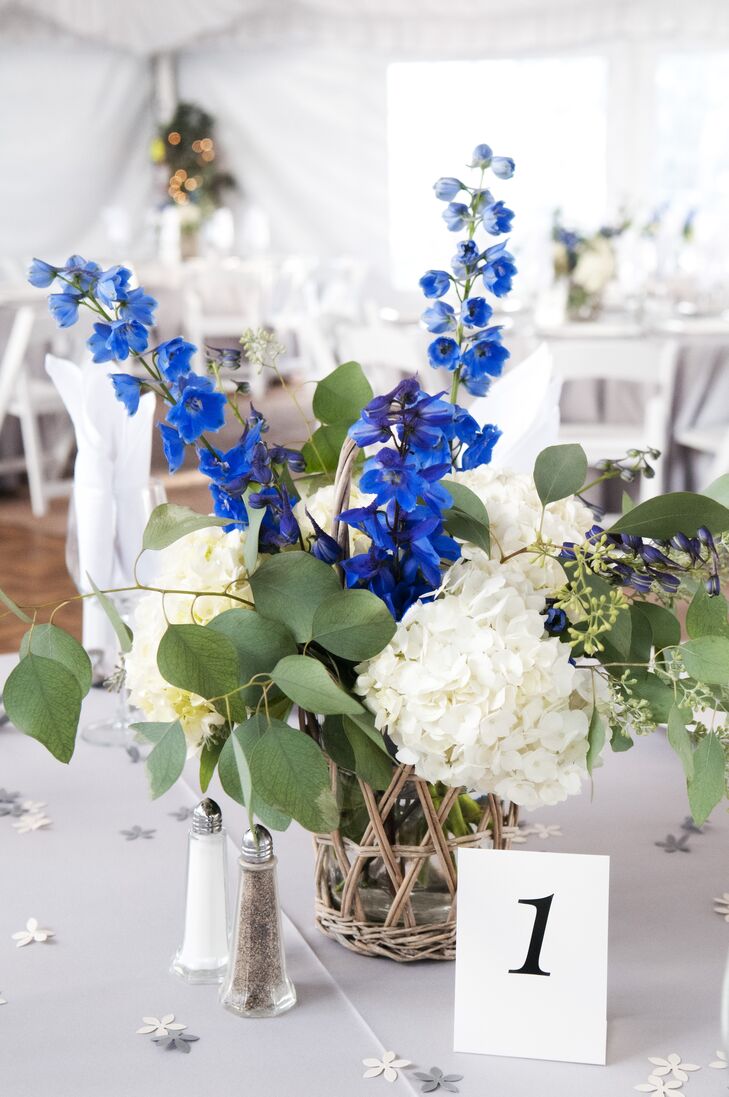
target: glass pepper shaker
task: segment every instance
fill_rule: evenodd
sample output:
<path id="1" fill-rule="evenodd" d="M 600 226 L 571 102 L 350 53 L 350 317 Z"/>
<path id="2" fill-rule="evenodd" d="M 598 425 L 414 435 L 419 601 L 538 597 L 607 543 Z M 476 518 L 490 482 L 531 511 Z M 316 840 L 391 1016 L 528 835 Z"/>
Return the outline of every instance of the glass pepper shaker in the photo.
<path id="1" fill-rule="evenodd" d="M 226 978 L 219 998 L 226 1009 L 244 1017 L 273 1017 L 291 1008 L 296 1002 L 295 988 L 287 974 L 282 937 L 276 870 L 277 859 L 274 855 L 272 837 L 265 827 L 258 825 L 244 835 L 239 859 L 240 875 L 237 907 L 233 925 L 231 949 Z"/>
<path id="2" fill-rule="evenodd" d="M 206 797 L 193 810 L 191 829 L 188 838 L 188 862 L 183 940 L 173 960 L 172 971 L 190 984 L 219 983 L 224 979 L 229 952 L 227 894 L 226 833 L 222 825 L 222 813 L 217 803 Z"/>

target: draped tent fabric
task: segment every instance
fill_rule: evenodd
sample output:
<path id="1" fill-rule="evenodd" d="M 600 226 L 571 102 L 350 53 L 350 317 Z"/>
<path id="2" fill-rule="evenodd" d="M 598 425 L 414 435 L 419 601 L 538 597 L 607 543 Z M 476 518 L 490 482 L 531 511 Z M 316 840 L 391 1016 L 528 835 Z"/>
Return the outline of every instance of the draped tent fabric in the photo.
<path id="1" fill-rule="evenodd" d="M 450 0 L 446 6 L 439 0 L 204 0 L 177 0 L 172 8 L 166 3 L 131 0 L 122 5 L 110 5 L 99 0 L 0 0 L 0 24 L 12 21 L 16 33 L 60 32 L 141 55 L 181 49 L 207 39 L 253 46 L 268 42 L 328 42 L 421 56 L 473 56 L 488 44 L 491 55 L 534 49 L 573 48 L 608 39 L 719 43 L 729 41 L 729 6 L 721 0 L 593 0 Z"/>

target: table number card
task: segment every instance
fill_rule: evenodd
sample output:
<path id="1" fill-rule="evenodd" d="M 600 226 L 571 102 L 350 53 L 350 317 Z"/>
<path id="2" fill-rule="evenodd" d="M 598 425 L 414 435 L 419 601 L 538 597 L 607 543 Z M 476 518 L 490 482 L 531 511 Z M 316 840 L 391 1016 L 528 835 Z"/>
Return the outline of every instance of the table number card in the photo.
<path id="1" fill-rule="evenodd" d="M 458 854 L 458 903 L 454 1051 L 599 1064 L 605 1064 L 608 930 L 609 857 L 601 856 L 495 850 L 461 849 Z"/>

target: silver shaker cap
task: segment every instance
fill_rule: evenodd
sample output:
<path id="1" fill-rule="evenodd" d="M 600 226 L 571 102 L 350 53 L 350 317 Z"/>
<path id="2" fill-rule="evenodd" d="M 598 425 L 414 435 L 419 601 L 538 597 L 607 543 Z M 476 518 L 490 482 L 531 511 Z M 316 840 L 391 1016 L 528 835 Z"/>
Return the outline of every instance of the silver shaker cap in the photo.
<path id="1" fill-rule="evenodd" d="M 218 804 L 210 798 L 204 798 L 195 808 L 192 815 L 192 832 L 196 834 L 209 834 L 221 832 L 222 827 L 222 813 Z"/>
<path id="2" fill-rule="evenodd" d="M 262 863 L 273 859 L 273 841 L 270 833 L 263 825 L 256 824 L 253 829 L 246 831 L 242 839 L 241 852 L 241 860 L 252 863 Z"/>

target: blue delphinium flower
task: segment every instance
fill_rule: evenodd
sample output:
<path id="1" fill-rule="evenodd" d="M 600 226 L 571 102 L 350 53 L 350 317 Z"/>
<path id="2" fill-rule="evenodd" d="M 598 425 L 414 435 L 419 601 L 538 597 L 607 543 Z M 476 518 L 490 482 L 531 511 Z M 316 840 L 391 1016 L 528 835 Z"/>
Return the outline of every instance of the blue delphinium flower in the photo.
<path id="1" fill-rule="evenodd" d="M 461 231 L 468 223 L 471 216 L 470 207 L 462 203 L 458 203 L 450 202 L 442 214 L 447 226 L 450 231 Z"/>
<path id="2" fill-rule="evenodd" d="M 515 168 L 515 162 L 511 157 L 494 156 L 491 161 L 491 169 L 497 177 L 505 180 L 509 179 L 513 176 Z"/>
<path id="3" fill-rule="evenodd" d="M 419 283 L 425 297 L 430 299 L 442 297 L 450 289 L 451 283 L 450 275 L 446 272 L 441 270 L 429 270 L 420 278 Z"/>
<path id="4" fill-rule="evenodd" d="M 564 632 L 568 624 L 567 617 L 564 609 L 558 608 L 554 605 L 553 600 L 548 599 L 546 609 L 544 610 L 545 624 L 545 631 L 552 636 L 559 636 Z"/>
<path id="5" fill-rule="evenodd" d="M 343 553 L 342 549 L 334 538 L 322 529 L 307 509 L 306 514 L 314 531 L 314 536 L 310 543 L 309 550 L 314 556 L 326 563 L 332 565 L 341 561 Z"/>
<path id="6" fill-rule="evenodd" d="M 78 317 L 79 299 L 75 294 L 64 292 L 51 294 L 48 299 L 48 304 L 51 314 L 59 327 L 63 328 L 71 326 L 76 323 Z"/>
<path id="7" fill-rule="evenodd" d="M 179 377 L 190 372 L 190 366 L 192 357 L 198 348 L 181 337 L 176 337 L 159 345 L 156 349 L 156 362 L 166 379 L 171 382 L 175 382 Z"/>
<path id="8" fill-rule="evenodd" d="M 454 177 L 441 177 L 433 186 L 436 198 L 449 202 L 453 200 L 465 187 L 461 181 Z"/>
<path id="9" fill-rule="evenodd" d="M 491 147 L 487 144 L 479 144 L 474 149 L 472 155 L 471 167 L 484 169 L 488 168 L 491 163 L 493 155 Z"/>
<path id="10" fill-rule="evenodd" d="M 469 470 L 491 462 L 494 448 L 502 433 L 497 427 L 491 424 L 487 424 L 471 439 L 467 448 L 461 455 L 461 466 L 462 470 Z"/>
<path id="11" fill-rule="evenodd" d="M 517 271 L 513 256 L 506 249 L 506 243 L 491 246 L 484 254 L 484 264 L 481 270 L 484 285 L 497 297 L 502 297 L 509 293 L 512 287 L 512 280 Z"/>
<path id="12" fill-rule="evenodd" d="M 438 300 L 421 314 L 421 320 L 428 331 L 435 334 L 439 334 L 456 328 L 456 320 L 454 308 L 448 303 Z"/>
<path id="13" fill-rule="evenodd" d="M 59 271 L 59 276 L 65 281 L 72 282 L 74 287 L 85 294 L 92 291 L 96 286 L 101 270 L 100 266 L 96 262 L 88 261 L 77 253 L 67 259 L 65 264 Z"/>
<path id="14" fill-rule="evenodd" d="M 94 363 L 101 363 L 114 360 L 126 360 L 131 352 L 139 354 L 146 350 L 148 343 L 148 332 L 142 324 L 137 321 L 114 320 L 109 323 L 95 323 L 93 335 L 86 342 L 92 353 Z"/>
<path id="15" fill-rule="evenodd" d="M 120 373 L 110 375 L 117 399 L 123 403 L 129 415 L 133 416 L 138 410 L 142 388 L 142 383 L 140 379 L 132 375 Z"/>
<path id="16" fill-rule="evenodd" d="M 176 472 L 182 465 L 184 461 L 186 450 L 186 446 L 176 429 L 160 421 L 157 425 L 161 435 L 164 454 L 167 461 L 170 473 Z"/>
<path id="17" fill-rule="evenodd" d="M 270 460 L 275 464 L 285 465 L 293 472 L 304 472 L 306 469 L 306 463 L 301 451 L 280 445 L 276 445 L 269 447 L 269 452 Z"/>
<path id="18" fill-rule="evenodd" d="M 100 274 L 96 286 L 96 294 L 99 300 L 107 307 L 113 307 L 115 303 L 126 298 L 129 291 L 129 285 L 132 275 L 131 269 L 116 264 Z"/>
<path id="19" fill-rule="evenodd" d="M 225 532 L 229 532 L 235 529 L 247 528 L 249 522 L 247 510 L 242 499 L 231 495 L 222 488 L 212 483 L 209 487 L 214 503 L 214 514 L 219 517 L 229 519 L 229 524 L 223 527 Z"/>
<path id="20" fill-rule="evenodd" d="M 28 280 L 30 284 L 37 288 L 46 288 L 50 286 L 56 278 L 58 269 L 42 260 L 35 258 L 32 261 L 28 274 Z"/>
<path id="21" fill-rule="evenodd" d="M 514 215 L 513 211 L 507 208 L 504 202 L 499 200 L 486 208 L 483 212 L 482 224 L 486 232 L 492 235 L 499 235 L 511 231 L 512 222 Z"/>
<path id="22" fill-rule="evenodd" d="M 150 328 L 154 323 L 154 312 L 158 302 L 141 288 L 130 290 L 125 299 L 120 302 L 118 309 L 119 317 L 128 321 L 135 321 Z"/>
<path id="23" fill-rule="evenodd" d="M 443 367 L 453 371 L 459 363 L 460 353 L 457 342 L 453 339 L 449 337 L 442 337 L 433 341 L 428 348 L 428 357 L 431 364 L 435 367 Z"/>
<path id="24" fill-rule="evenodd" d="M 419 473 L 418 467 L 414 460 L 399 454 L 395 449 L 382 449 L 377 456 L 368 460 L 365 464 L 363 473 L 360 479 L 360 490 L 374 496 L 376 504 L 382 504 L 393 500 L 397 502 L 406 510 L 411 510 L 427 485 Z"/>
<path id="25" fill-rule="evenodd" d="M 462 279 L 471 274 L 475 273 L 480 259 L 479 248 L 473 239 L 458 242 L 456 253 L 453 258 L 451 263 L 453 272 L 457 278 Z"/>
<path id="26" fill-rule="evenodd" d="M 193 374 L 189 374 L 178 381 L 178 397 L 176 403 L 169 409 L 167 417 L 170 424 L 177 429 L 183 440 L 187 443 L 195 442 L 206 431 L 215 432 L 223 426 L 226 401 L 224 394 L 217 392 L 211 379 Z"/>
<path id="27" fill-rule="evenodd" d="M 483 396 L 488 389 L 491 378 L 500 376 L 504 362 L 509 358 L 509 351 L 500 343 L 500 328 L 490 328 L 481 333 L 480 337 L 468 347 L 462 355 L 463 370 L 461 376 L 464 384 L 469 392 Z"/>
<path id="28" fill-rule="evenodd" d="M 483 297 L 472 297 L 463 302 L 461 310 L 461 317 L 463 324 L 469 327 L 484 327 L 489 321 L 493 313 L 493 309 L 486 301 Z"/>

